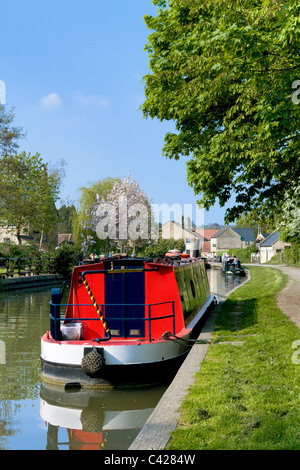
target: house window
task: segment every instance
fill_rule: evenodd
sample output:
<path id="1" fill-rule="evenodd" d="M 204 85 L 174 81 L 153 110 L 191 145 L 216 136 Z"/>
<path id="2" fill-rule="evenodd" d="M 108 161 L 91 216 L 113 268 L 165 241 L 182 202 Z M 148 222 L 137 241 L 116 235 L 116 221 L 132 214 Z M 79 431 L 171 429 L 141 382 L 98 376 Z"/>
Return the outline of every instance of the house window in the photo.
<path id="1" fill-rule="evenodd" d="M 212 244 L 212 247 L 216 247 L 216 244 Z"/>
<path id="2" fill-rule="evenodd" d="M 3 239 L 4 243 L 9 244 L 10 242 L 10 238 L 5 238 Z"/>
<path id="3" fill-rule="evenodd" d="M 190 238 L 186 238 L 186 243 L 190 243 Z"/>

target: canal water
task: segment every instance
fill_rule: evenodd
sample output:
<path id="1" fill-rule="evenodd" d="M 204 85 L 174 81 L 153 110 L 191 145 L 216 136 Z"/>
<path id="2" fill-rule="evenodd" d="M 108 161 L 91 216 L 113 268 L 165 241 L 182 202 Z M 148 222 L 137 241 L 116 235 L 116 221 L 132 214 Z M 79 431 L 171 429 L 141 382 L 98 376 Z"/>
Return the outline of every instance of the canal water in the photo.
<path id="1" fill-rule="evenodd" d="M 40 338 L 49 328 L 49 300 L 52 287 L 36 289 L 34 293 L 25 290 L 11 293 L 0 293 L 0 450 L 125 450 L 129 448 L 157 404 L 166 389 L 166 385 L 149 389 L 96 391 L 72 390 L 66 391 L 60 387 L 46 386 L 40 382 Z M 219 270 L 212 269 L 207 271 L 212 292 L 221 296 L 238 285 L 242 280 L 238 277 L 224 278 Z M 66 303 L 67 291 L 62 302 Z"/>

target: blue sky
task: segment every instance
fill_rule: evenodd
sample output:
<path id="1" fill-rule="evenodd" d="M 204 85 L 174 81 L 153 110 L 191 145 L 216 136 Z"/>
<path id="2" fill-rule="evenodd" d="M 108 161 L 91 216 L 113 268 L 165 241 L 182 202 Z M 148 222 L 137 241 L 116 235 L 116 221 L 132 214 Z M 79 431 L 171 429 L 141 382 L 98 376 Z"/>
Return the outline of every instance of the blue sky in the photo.
<path id="1" fill-rule="evenodd" d="M 61 199 L 75 201 L 79 198 L 79 188 L 106 177 L 123 177 L 129 172 L 138 181 L 154 204 L 196 204 L 196 197 L 186 181 L 186 158 L 176 161 L 164 159 L 161 151 L 165 133 L 173 128 L 173 124 L 144 119 L 139 108 L 144 98 L 142 77 L 148 73 L 148 56 L 144 49 L 149 32 L 142 17 L 147 14 L 155 14 L 155 9 L 150 0 L 86 0 L 11 0 L 1 4 L 1 30 L 0 79 L 6 83 L 6 106 L 15 108 L 15 124 L 23 127 L 28 137 L 20 143 L 20 149 L 34 154 L 38 151 L 44 160 L 56 164 L 62 159 L 66 162 L 66 175 L 61 190 Z M 224 223 L 225 210 L 217 204 L 205 215 L 204 223 Z"/>

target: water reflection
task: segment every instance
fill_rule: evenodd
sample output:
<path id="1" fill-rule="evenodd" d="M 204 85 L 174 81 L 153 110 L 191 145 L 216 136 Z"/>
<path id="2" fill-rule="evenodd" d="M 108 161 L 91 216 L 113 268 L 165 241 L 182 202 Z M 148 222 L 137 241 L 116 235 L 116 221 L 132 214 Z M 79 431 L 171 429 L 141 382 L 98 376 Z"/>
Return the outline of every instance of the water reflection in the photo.
<path id="1" fill-rule="evenodd" d="M 216 295 L 218 300 L 222 300 L 226 294 L 244 282 L 245 282 L 245 278 L 237 275 L 223 275 L 219 269 L 211 269 L 207 271 L 208 278 L 211 292 Z"/>
<path id="2" fill-rule="evenodd" d="M 47 449 L 52 450 L 68 448 L 70 450 L 126 450 L 134 440 L 152 412 L 167 387 L 159 387 L 148 390 L 110 390 L 104 391 L 82 390 L 68 393 L 62 388 L 42 384 L 40 407 L 40 415 L 47 425 Z"/>

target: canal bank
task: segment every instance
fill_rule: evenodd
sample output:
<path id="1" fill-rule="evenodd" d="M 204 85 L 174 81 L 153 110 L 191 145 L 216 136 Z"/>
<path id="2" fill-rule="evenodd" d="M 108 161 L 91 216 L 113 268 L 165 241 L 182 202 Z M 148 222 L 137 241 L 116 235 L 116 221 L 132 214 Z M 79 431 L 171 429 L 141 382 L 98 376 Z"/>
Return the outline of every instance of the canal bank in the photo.
<path id="1" fill-rule="evenodd" d="M 175 399 L 175 407 L 169 406 L 169 411 L 161 406 L 169 391 L 169 388 L 130 449 L 186 450 L 299 450 L 300 434 L 299 429 L 300 411 L 300 399 L 298 389 L 300 374 L 299 348 L 295 351 L 296 346 L 299 346 L 300 334 L 296 321 L 289 315 L 286 308 L 280 309 L 278 304 L 280 299 L 292 308 L 297 309 L 297 305 L 287 295 L 290 288 L 292 293 L 299 292 L 300 271 L 295 268 L 272 266 L 250 268 L 252 281 L 236 292 L 230 292 L 230 298 L 222 305 L 216 322 L 217 326 L 211 337 L 211 345 L 206 350 L 204 363 L 203 357 L 198 359 L 197 374 L 188 390 L 178 402 L 170 393 L 168 400 Z M 166 430 L 164 444 L 161 438 L 157 448 L 157 435 L 165 425 L 164 421 L 171 421 L 167 415 L 175 411 L 176 415 L 172 427 Z M 155 422 L 154 417 L 158 409 L 160 414 Z M 289 275 L 288 279 L 282 275 Z"/>
<path id="2" fill-rule="evenodd" d="M 131 446 L 130 445 L 129 450 L 164 450 L 170 438 L 171 432 L 175 430 L 180 414 L 180 406 L 184 400 L 187 394 L 189 389 L 194 382 L 196 373 L 200 370 L 202 361 L 204 360 L 214 331 L 217 317 L 224 302 L 228 296 L 251 278 L 248 271 L 244 282 L 227 293 L 222 295 L 223 300 L 220 300 L 218 304 L 210 314 L 196 342 L 168 388 L 160 400 L 158 404 Z"/>
<path id="3" fill-rule="evenodd" d="M 64 281 L 65 277 L 61 275 L 57 274 L 49 275 L 45 275 L 41 274 L 36 276 L 28 276 L 14 277 L 6 279 L 0 279 L 0 291 L 6 292 L 29 288 L 33 288 L 46 286 L 59 283 Z"/>

